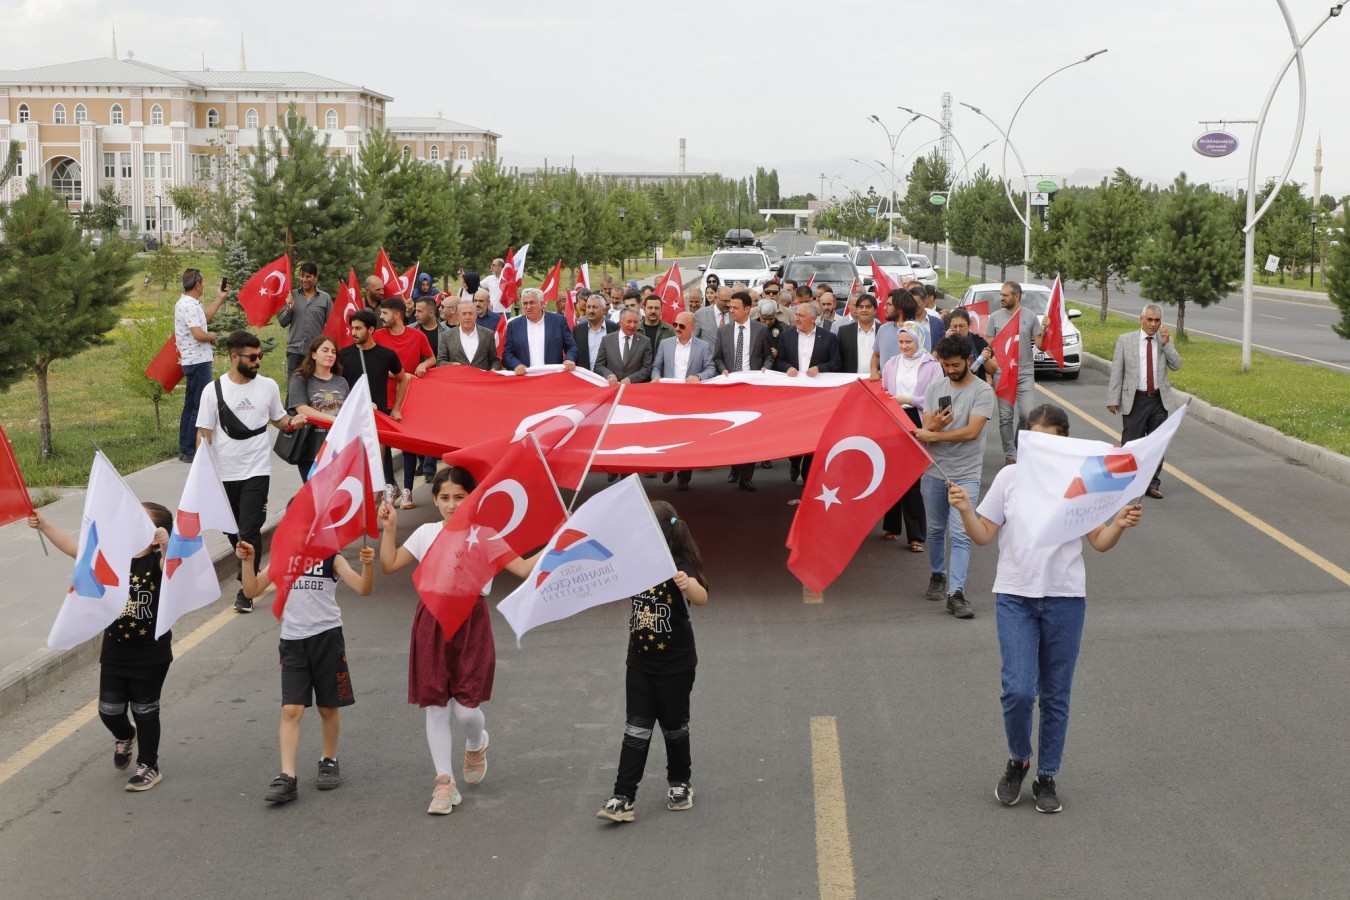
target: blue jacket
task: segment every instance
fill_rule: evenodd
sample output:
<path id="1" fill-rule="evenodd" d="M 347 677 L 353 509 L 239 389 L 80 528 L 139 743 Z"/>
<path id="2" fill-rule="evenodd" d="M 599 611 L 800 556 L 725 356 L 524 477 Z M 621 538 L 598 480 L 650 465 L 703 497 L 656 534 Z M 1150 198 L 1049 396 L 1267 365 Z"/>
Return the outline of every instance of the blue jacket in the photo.
<path id="1" fill-rule="evenodd" d="M 552 364 L 560 364 L 567 360 L 577 362 L 577 346 L 564 316 L 560 314 L 546 311 L 544 315 L 545 351 L 543 360 L 531 360 L 526 329 L 528 321 L 524 315 L 513 317 L 507 323 L 505 348 L 503 355 L 503 368 L 514 369 L 522 364 L 528 367 Z"/>

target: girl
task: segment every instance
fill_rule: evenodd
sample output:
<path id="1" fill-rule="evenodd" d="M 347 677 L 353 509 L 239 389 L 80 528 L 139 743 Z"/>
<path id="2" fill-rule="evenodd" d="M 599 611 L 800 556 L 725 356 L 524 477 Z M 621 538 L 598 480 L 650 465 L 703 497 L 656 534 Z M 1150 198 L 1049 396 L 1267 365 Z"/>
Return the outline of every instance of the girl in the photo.
<path id="1" fill-rule="evenodd" d="M 303 414 L 307 420 L 318 423 L 329 422 L 336 415 L 349 392 L 349 384 L 342 374 L 342 367 L 337 354 L 338 348 L 332 338 L 320 335 L 311 342 L 301 364 L 289 378 L 286 406 L 293 414 Z M 297 465 L 302 481 L 307 480 L 322 439 L 322 431 L 312 438 L 313 448 Z"/>
<path id="2" fill-rule="evenodd" d="M 492 587 L 491 579 L 482 588 L 470 616 L 448 641 L 435 617 L 420 600 L 415 611 L 410 642 L 408 702 L 425 709 L 425 727 L 430 753 L 437 773 L 428 814 L 447 815 L 463 800 L 452 772 L 452 719 L 466 734 L 463 776 L 467 784 L 478 784 L 485 778 L 489 740 L 481 704 L 490 700 L 495 671 L 495 648 L 486 598 Z M 432 496 L 443 521 L 420 525 L 401 548 L 396 548 L 397 513 L 391 503 L 382 503 L 379 514 L 383 529 L 380 552 L 382 571 L 387 575 L 423 558 L 459 506 L 478 485 L 467 469 L 454 466 L 439 470 L 432 482 Z M 533 562 L 515 557 L 504 568 L 522 579 L 529 575 Z"/>
<path id="3" fill-rule="evenodd" d="M 998 800 L 1008 806 L 1018 803 L 1031 756 L 1032 709 L 1038 692 L 1040 696 L 1040 753 L 1032 794 L 1039 812 L 1056 813 L 1062 809 L 1054 780 L 1059 770 L 1069 719 L 1070 693 L 1085 615 L 1085 581 L 1081 540 L 1072 540 L 1055 547 L 1034 547 L 1021 540 L 1016 528 L 1017 465 L 1001 468 L 977 510 L 972 510 L 964 488 L 949 484 L 949 503 L 959 511 L 971 541 L 982 546 L 998 537 L 999 553 L 995 583 L 997 628 L 1002 662 L 1002 705 L 1010 758 L 995 791 Z M 1125 529 L 1139 524 L 1142 509 L 1138 504 L 1123 507 L 1108 524 L 1100 525 L 1086 536 L 1093 548 L 1103 553 L 1115 546 Z M 1047 403 L 1034 409 L 1028 418 L 1029 431 L 1069 436 L 1069 421 L 1065 410 Z"/>
<path id="4" fill-rule="evenodd" d="M 668 810 L 687 810 L 693 806 L 689 729 L 690 701 L 697 660 L 688 604 L 703 606 L 709 601 L 700 553 L 686 523 L 679 519 L 673 505 L 661 500 L 651 504 L 678 570 L 673 577 L 632 597 L 626 677 L 626 724 L 613 796 L 599 810 L 596 817 L 616 822 L 635 821 L 634 798 L 644 771 L 654 726 L 659 720 L 667 748 Z"/>
<path id="5" fill-rule="evenodd" d="M 100 656 L 99 717 L 115 738 L 113 767 L 124 771 L 130 763 L 133 745 L 139 740 L 136 769 L 124 788 L 129 792 L 148 791 L 162 780 L 157 758 L 161 734 L 159 713 L 161 692 L 172 658 L 172 632 L 155 639 L 164 552 L 173 523 L 172 512 L 158 503 L 142 503 L 156 528 L 151 545 L 131 559 L 128 600 L 121 616 L 105 630 Z M 74 559 L 78 551 L 78 540 L 35 513 L 27 518 L 29 526 L 40 531 L 57 549 Z M 135 720 L 134 728 L 127 714 L 128 705 Z"/>
<path id="6" fill-rule="evenodd" d="M 930 384 L 945 377 L 941 365 L 930 353 L 924 351 L 918 323 L 910 321 L 902 324 L 897 331 L 899 354 L 888 361 L 882 369 L 882 381 L 885 391 L 901 405 L 904 412 L 918 429 L 923 427 L 920 415 L 923 409 L 925 392 Z M 883 517 L 883 539 L 900 541 L 902 533 L 908 532 L 910 552 L 925 553 L 926 520 L 920 487 L 917 481 Z"/>
<path id="7" fill-rule="evenodd" d="M 374 548 L 365 547 L 360 552 L 361 571 L 359 575 L 340 554 L 332 555 L 299 575 L 293 583 L 282 615 L 279 648 L 282 688 L 282 706 L 279 733 L 281 772 L 271 783 L 263 799 L 270 803 L 284 803 L 297 799 L 297 757 L 300 738 L 300 724 L 305 708 L 316 703 L 322 722 L 322 750 L 315 786 L 320 790 L 333 790 L 341 784 L 337 750 L 340 731 L 340 708 L 355 703 L 347 662 L 340 610 L 336 602 L 336 588 L 339 578 L 361 596 L 369 596 L 374 586 Z M 243 595 L 251 599 L 260 596 L 272 582 L 265 568 L 255 573 L 250 562 L 255 548 L 241 540 L 236 546 L 236 556 L 245 563 L 241 566 Z M 310 353 L 304 366 L 314 358 Z"/>

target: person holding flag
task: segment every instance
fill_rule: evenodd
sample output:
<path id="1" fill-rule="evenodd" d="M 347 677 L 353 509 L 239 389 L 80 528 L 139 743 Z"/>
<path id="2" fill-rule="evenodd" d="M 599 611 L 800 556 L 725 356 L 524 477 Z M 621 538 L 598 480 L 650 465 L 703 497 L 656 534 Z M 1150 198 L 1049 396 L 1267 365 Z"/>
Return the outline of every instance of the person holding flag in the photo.
<path id="1" fill-rule="evenodd" d="M 1003 327 L 1016 317 L 1018 330 L 1017 338 L 1018 354 L 1015 374 L 1017 382 L 1015 404 L 998 397 L 999 427 L 1006 466 L 1015 462 L 1017 433 L 1027 427 L 1027 419 L 1034 396 L 1034 351 L 1044 348 L 1045 339 L 1043 319 L 1022 308 L 1022 286 L 1017 282 L 1005 281 L 1000 289 L 1000 309 L 993 312 L 989 319 L 989 336 L 992 342 Z M 1000 380 L 1013 374 L 1004 366 L 1004 372 L 998 376 Z"/>
<path id="2" fill-rule="evenodd" d="M 277 323 L 289 329 L 286 350 L 286 373 L 288 377 L 301 366 L 310 343 L 325 331 L 333 306 L 332 296 L 317 287 L 319 276 L 317 266 L 312 262 L 303 262 L 300 266 L 300 286 L 288 292 L 283 309 L 277 314 Z"/>
<path id="3" fill-rule="evenodd" d="M 982 547 L 997 538 L 999 553 L 995 583 L 997 629 L 1001 658 L 1002 705 L 1009 760 L 994 794 L 1007 807 L 1019 803 L 1023 783 L 1030 769 L 1033 709 L 1039 696 L 1040 712 L 1037 776 L 1031 788 L 1038 812 L 1061 812 L 1055 779 L 1059 773 L 1069 721 L 1071 687 L 1085 619 L 1085 578 L 1080 537 L 1058 545 L 1038 546 L 1018 527 L 1026 508 L 1018 504 L 1018 465 L 1001 469 L 976 509 L 967 490 L 957 483 L 948 484 L 948 502 L 959 514 L 971 541 Z M 1131 503 L 1085 535 L 1093 549 L 1103 553 L 1115 546 L 1125 530 L 1140 523 L 1143 507 Z M 1032 410 L 1028 418 L 1029 431 L 1065 437 L 1069 434 L 1069 418 L 1063 409 L 1047 403 Z"/>
<path id="4" fill-rule="evenodd" d="M 165 553 L 174 519 L 171 511 L 159 503 L 141 503 L 154 526 L 152 543 L 131 559 L 128 600 L 120 616 L 104 630 L 100 654 L 98 710 L 100 719 L 114 737 L 113 765 L 123 771 L 130 765 L 133 746 L 137 746 L 137 768 L 125 786 L 127 792 L 148 791 L 162 780 L 158 754 L 161 737 L 160 704 L 162 689 L 173 657 L 171 631 L 155 637 Z M 37 530 L 61 552 L 78 559 L 79 549 L 76 539 L 34 511 L 28 518 L 29 527 Z M 128 716 L 129 708 L 135 725 Z"/>

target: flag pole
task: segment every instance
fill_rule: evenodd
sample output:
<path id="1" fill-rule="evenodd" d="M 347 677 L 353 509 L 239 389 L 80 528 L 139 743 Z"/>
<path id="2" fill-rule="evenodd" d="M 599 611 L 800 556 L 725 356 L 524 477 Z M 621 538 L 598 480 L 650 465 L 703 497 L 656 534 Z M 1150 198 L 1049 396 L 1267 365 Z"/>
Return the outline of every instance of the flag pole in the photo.
<path id="1" fill-rule="evenodd" d="M 581 487 L 590 471 L 614 413 L 620 404 L 622 393 L 627 385 L 620 383 L 614 401 L 611 405 L 601 429 L 595 445 L 592 450 L 589 458 L 571 502 L 567 508 L 569 517 L 581 492 Z"/>
<path id="2" fill-rule="evenodd" d="M 570 518 L 570 509 L 564 504 L 559 487 L 550 467 L 549 467 L 537 437 L 533 431 L 527 433 L 532 442 L 541 461 L 558 498 L 560 505 L 564 507 L 566 516 Z"/>
<path id="3" fill-rule="evenodd" d="M 951 479 L 947 476 L 939 464 L 932 455 L 927 446 L 915 438 L 912 430 L 901 423 L 890 406 L 872 391 L 864 387 L 867 392 L 873 399 L 902 429 L 909 439 L 914 442 L 930 461 L 945 483 L 951 483 Z M 862 382 L 856 382 L 860 387 Z"/>
<path id="4" fill-rule="evenodd" d="M 36 510 L 32 502 L 32 495 L 27 491 L 27 486 L 18 467 L 17 460 L 14 454 L 12 444 L 0 427 L 0 440 L 4 440 L 10 458 L 13 462 L 13 468 L 20 484 L 24 489 L 30 516 L 37 516 Z M 37 532 L 44 556 L 51 556 L 44 537 L 39 527 Z"/>

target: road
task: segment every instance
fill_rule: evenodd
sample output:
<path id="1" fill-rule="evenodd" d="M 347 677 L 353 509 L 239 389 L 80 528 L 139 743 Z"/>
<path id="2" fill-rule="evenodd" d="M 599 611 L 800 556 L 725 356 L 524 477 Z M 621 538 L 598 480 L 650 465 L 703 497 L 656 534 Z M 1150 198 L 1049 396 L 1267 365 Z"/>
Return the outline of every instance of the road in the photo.
<path id="1" fill-rule="evenodd" d="M 489 774 L 451 817 L 426 816 L 432 777 L 420 713 L 405 703 L 407 633 L 415 602 L 408 573 L 379 577 L 371 599 L 341 594 L 357 705 L 343 712 L 343 787 L 323 795 L 313 789 L 319 725 L 311 713 L 303 724 L 300 800 L 276 809 L 261 800 L 277 765 L 277 626 L 268 614 L 207 610 L 178 629 L 178 656 L 165 687 L 163 783 L 147 794 L 127 794 L 109 759 L 112 741 L 87 707 L 97 690 L 92 667 L 6 717 L 0 733 L 0 863 L 6 896 L 443 896 L 570 898 L 640 894 L 646 897 L 1116 897 L 1343 896 L 1350 881 L 1350 808 L 1338 801 L 1350 728 L 1342 687 L 1350 681 L 1350 574 L 1346 574 L 1350 490 L 1193 420 L 1170 452 L 1164 500 L 1146 503 L 1144 523 L 1105 556 L 1086 550 L 1090 604 L 1061 788 L 1062 815 L 999 806 L 991 795 L 1005 759 L 998 703 L 998 654 L 990 594 L 996 550 L 976 549 L 968 588 L 978 616 L 958 622 L 924 599 L 926 559 L 872 536 L 818 604 L 785 571 L 790 490 L 784 464 L 757 473 L 758 494 L 738 493 L 719 472 L 697 472 L 690 494 L 647 480 L 652 496 L 673 499 L 703 546 L 712 587 L 710 605 L 694 612 L 700 662 L 693 702 L 694 810 L 673 813 L 661 801 L 663 750 L 654 748 L 633 825 L 613 826 L 593 817 L 611 789 L 621 736 L 626 611 L 617 603 L 538 630 L 518 649 L 494 612 L 499 659 L 494 700 L 486 707 L 492 742 Z M 1079 382 L 1045 381 L 1041 392 L 1105 422 L 1103 376 L 1086 370 Z M 402 535 L 433 515 L 419 484 L 416 510 L 401 517 Z M 1074 436 L 1109 436 L 1074 410 Z M 990 429 L 985 482 L 999 461 L 997 434 Z M 513 586 L 502 576 L 493 600 Z"/>

